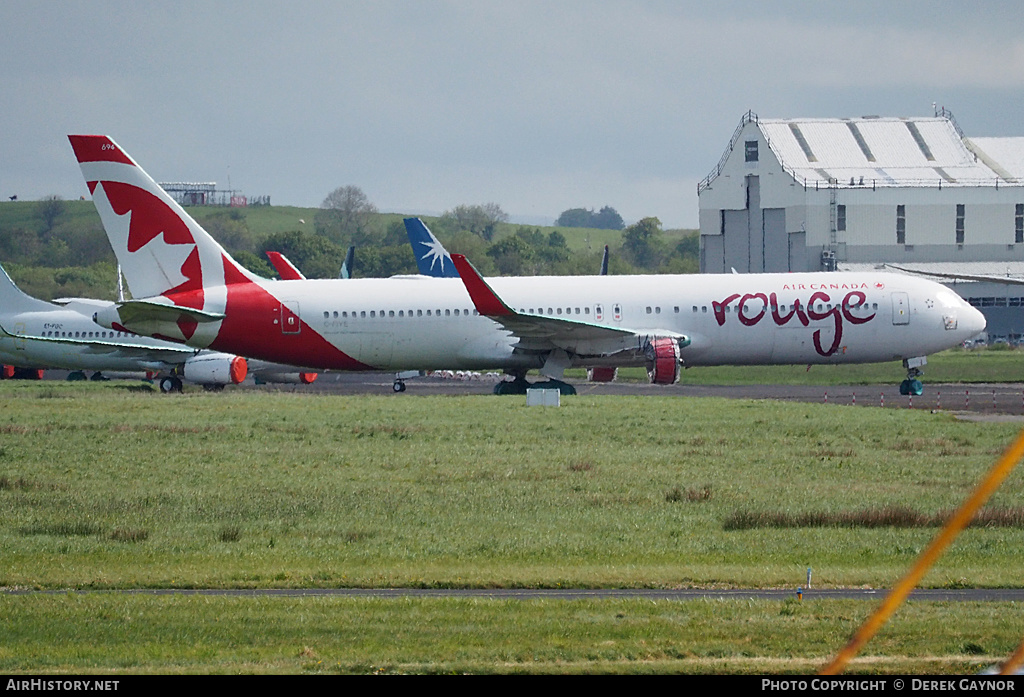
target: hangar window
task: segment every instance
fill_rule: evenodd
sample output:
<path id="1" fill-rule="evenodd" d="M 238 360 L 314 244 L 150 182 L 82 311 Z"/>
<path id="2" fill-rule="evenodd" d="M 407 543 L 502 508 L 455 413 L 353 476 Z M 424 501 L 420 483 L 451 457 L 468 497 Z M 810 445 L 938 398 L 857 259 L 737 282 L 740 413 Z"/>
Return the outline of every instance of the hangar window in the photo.
<path id="1" fill-rule="evenodd" d="M 896 220 L 896 230 L 897 244 L 906 244 L 905 236 L 906 226 L 905 205 L 897 205 Z"/>
<path id="2" fill-rule="evenodd" d="M 1016 204 L 1015 209 L 1015 243 L 1024 243 L 1024 204 Z"/>
<path id="3" fill-rule="evenodd" d="M 745 141 L 745 162 L 758 162 L 758 141 L 756 140 Z"/>
<path id="4" fill-rule="evenodd" d="M 965 232 L 965 204 L 956 204 L 956 244 L 964 244 Z"/>
<path id="5" fill-rule="evenodd" d="M 846 205 L 837 205 L 837 231 L 846 231 Z"/>

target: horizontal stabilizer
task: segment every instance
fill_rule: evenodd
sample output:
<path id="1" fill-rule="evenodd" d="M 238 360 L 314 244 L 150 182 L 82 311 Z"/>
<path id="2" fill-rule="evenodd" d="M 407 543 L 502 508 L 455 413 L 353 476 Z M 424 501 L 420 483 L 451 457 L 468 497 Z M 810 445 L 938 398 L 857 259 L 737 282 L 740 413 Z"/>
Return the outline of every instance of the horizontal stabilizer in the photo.
<path id="1" fill-rule="evenodd" d="M 225 315 L 221 313 L 211 313 L 192 308 L 166 304 L 143 300 L 131 300 L 116 304 L 116 309 L 121 324 L 126 326 L 152 322 L 168 322 L 175 323 L 181 320 L 189 320 L 199 323 L 205 323 L 223 320 Z"/>

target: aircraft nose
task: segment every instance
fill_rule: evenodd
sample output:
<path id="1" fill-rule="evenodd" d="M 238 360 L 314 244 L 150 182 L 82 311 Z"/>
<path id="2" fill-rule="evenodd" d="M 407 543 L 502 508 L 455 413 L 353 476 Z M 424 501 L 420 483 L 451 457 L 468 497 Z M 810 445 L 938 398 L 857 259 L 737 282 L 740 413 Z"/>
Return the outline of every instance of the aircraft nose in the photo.
<path id="1" fill-rule="evenodd" d="M 987 325 L 985 317 L 978 309 L 968 305 L 962 315 L 961 324 L 966 331 L 966 338 L 970 338 L 984 331 Z"/>

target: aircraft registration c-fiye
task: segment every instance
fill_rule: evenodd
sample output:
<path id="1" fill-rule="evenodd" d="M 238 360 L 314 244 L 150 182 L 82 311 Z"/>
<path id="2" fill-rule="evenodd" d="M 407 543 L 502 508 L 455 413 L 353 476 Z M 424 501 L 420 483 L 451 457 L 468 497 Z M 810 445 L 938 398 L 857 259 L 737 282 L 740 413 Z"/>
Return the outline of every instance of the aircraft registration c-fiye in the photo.
<path id="1" fill-rule="evenodd" d="M 453 255 L 460 278 L 406 276 L 383 279 L 267 280 L 255 275 L 240 265 L 108 136 L 74 135 L 69 138 L 117 258 L 135 298 L 97 311 L 96 319 L 102 326 L 313 370 L 374 370 L 503 369 L 516 380 L 498 384 L 498 391 L 519 391 L 532 368 L 557 381 L 570 366 L 646 366 L 653 383 L 675 383 L 682 365 L 859 363 L 903 360 L 909 372 L 902 388 L 920 390 L 919 369 L 927 355 L 961 344 L 985 329 L 984 316 L 947 288 L 929 280 L 885 272 L 857 273 L 834 272 L 773 274 L 502 277 L 483 279 L 466 259 Z"/>

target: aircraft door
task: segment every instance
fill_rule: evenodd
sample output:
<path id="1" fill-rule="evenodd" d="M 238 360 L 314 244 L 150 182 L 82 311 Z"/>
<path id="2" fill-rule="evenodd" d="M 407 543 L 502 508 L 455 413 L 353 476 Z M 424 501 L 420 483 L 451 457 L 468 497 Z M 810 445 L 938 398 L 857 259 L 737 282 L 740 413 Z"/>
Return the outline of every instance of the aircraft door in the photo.
<path id="1" fill-rule="evenodd" d="M 907 293 L 897 291 L 892 293 L 893 325 L 905 325 L 909 324 L 910 317 L 909 304 L 909 298 Z"/>
<path id="2" fill-rule="evenodd" d="M 24 336 L 26 332 L 26 328 L 25 324 L 20 322 L 15 324 L 14 330 L 15 337 L 14 344 L 16 350 L 25 350 L 25 341 Z"/>
<path id="3" fill-rule="evenodd" d="M 300 334 L 301 325 L 299 309 L 299 305 L 297 301 L 281 301 L 280 318 L 281 330 L 284 335 Z"/>

